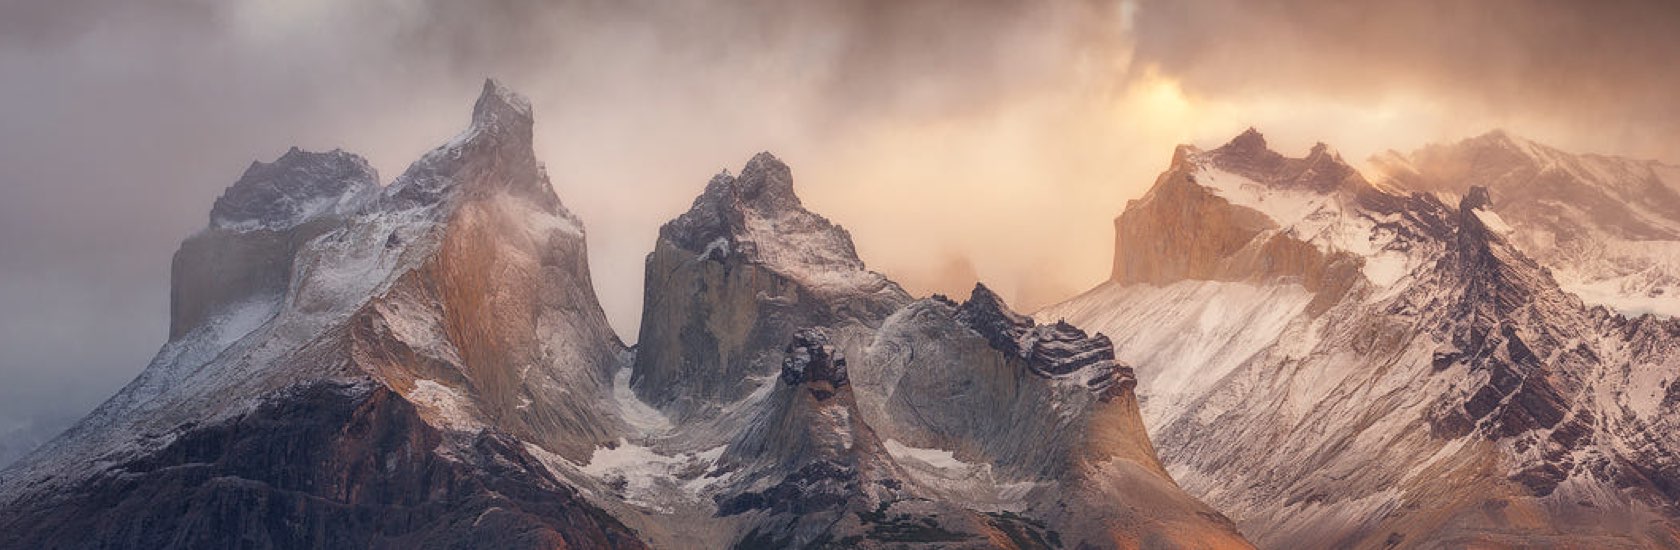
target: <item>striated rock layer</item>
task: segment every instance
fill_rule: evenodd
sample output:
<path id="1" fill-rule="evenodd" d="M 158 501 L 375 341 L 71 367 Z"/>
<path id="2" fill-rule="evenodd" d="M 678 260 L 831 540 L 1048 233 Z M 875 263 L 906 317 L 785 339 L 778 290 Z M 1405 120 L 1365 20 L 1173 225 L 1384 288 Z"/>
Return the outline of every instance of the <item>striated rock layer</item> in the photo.
<path id="1" fill-rule="evenodd" d="M 1041 320 L 1066 319 L 1114 338 L 1117 358 L 1135 366 L 1145 421 L 1168 471 L 1191 493 L 1225 512 L 1261 547 L 1280 548 L 1543 547 L 1650 548 L 1680 545 L 1672 477 L 1680 444 L 1669 427 L 1675 402 L 1663 394 L 1680 369 L 1680 323 L 1655 317 L 1628 318 L 1583 304 L 1514 243 L 1499 193 L 1472 186 L 1451 206 L 1432 193 L 1398 194 L 1370 186 L 1321 146 L 1303 159 L 1279 159 L 1252 130 L 1213 152 L 1182 147 L 1154 190 L 1120 216 L 1115 280 L 1037 314 Z M 1149 246 L 1154 238 L 1180 239 L 1182 255 Z M 1267 247 L 1284 238 L 1301 254 L 1278 254 Z M 1195 216 L 1215 220 L 1217 231 L 1196 229 Z M 1166 269 L 1130 268 L 1159 259 Z"/>
<path id="2" fill-rule="evenodd" d="M 1484 186 L 1499 198 L 1499 214 L 1512 228 L 1511 242 L 1527 255 L 1550 269 L 1561 286 L 1590 304 L 1607 306 L 1631 317 L 1649 313 L 1680 318 L 1680 217 L 1680 168 L 1659 162 L 1600 155 L 1579 155 L 1562 151 L 1501 131 L 1496 131 L 1455 143 L 1429 146 L 1408 154 L 1389 151 L 1372 159 L 1388 185 L 1403 189 L 1465 195 L 1471 186 Z"/>

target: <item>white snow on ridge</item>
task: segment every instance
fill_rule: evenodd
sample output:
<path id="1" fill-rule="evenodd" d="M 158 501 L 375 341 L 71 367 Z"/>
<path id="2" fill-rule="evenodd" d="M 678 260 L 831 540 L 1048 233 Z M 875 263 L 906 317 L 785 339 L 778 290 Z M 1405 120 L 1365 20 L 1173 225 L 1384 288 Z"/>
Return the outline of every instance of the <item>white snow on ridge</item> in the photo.
<path id="1" fill-rule="evenodd" d="M 577 471 L 611 487 L 629 504 L 665 513 L 671 512 L 679 503 L 707 502 L 703 495 L 707 490 L 727 479 L 727 476 L 709 477 L 705 475 L 722 455 L 726 447 L 720 446 L 702 452 L 663 455 L 646 446 L 636 445 L 622 440 L 614 448 L 598 447 L 587 463 L 579 467 Z"/>
<path id="2" fill-rule="evenodd" d="M 1479 208 L 1474 210 L 1475 216 L 1490 230 L 1501 235 L 1509 235 L 1515 230 L 1495 212 L 1489 209 L 1483 209 Z"/>
<path id="3" fill-rule="evenodd" d="M 1033 490 L 1051 484 L 1028 481 L 1002 482 L 997 478 L 990 464 L 970 463 L 957 459 L 952 451 L 911 447 L 889 438 L 882 443 L 891 458 L 908 472 L 917 483 L 944 493 L 950 498 L 960 498 L 980 507 L 1005 509 L 1020 502 Z"/>
<path id="4" fill-rule="evenodd" d="M 944 470 L 965 470 L 978 466 L 956 459 L 952 451 L 937 449 L 926 449 L 906 446 L 890 438 L 884 441 L 884 445 L 891 456 L 899 460 L 915 460 L 932 467 Z"/>
<path id="5" fill-rule="evenodd" d="M 769 215 L 749 209 L 745 214 L 745 240 L 753 244 L 761 262 L 778 272 L 798 281 L 817 293 L 827 295 L 856 294 L 872 294 L 888 285 L 886 278 L 878 273 L 868 270 L 860 260 L 844 252 L 851 249 L 848 236 L 838 227 L 820 227 L 816 215 L 796 210 Z"/>
<path id="6" fill-rule="evenodd" d="M 1416 268 L 1413 258 L 1401 252 L 1385 249 L 1396 238 L 1393 234 L 1377 226 L 1378 220 L 1354 207 L 1343 204 L 1343 197 L 1337 194 L 1291 189 L 1276 189 L 1239 175 L 1209 166 L 1202 166 L 1196 173 L 1195 181 L 1233 204 L 1258 211 L 1270 218 L 1284 231 L 1327 252 L 1338 251 L 1354 254 L 1365 260 L 1362 271 L 1366 278 L 1379 287 L 1390 287 Z"/>
<path id="7" fill-rule="evenodd" d="M 1306 317 L 1304 312 L 1313 295 L 1297 284 L 1258 285 L 1246 283 L 1203 281 L 1183 281 L 1163 286 L 1106 283 L 1074 299 L 1049 307 L 1034 315 L 1041 323 L 1064 319 L 1090 333 L 1100 333 L 1109 337 L 1114 344 L 1117 361 L 1133 366 L 1139 381 L 1137 388 L 1143 418 L 1149 427 L 1178 416 L 1190 407 L 1189 399 L 1209 394 L 1227 375 L 1272 347 L 1292 324 Z"/>

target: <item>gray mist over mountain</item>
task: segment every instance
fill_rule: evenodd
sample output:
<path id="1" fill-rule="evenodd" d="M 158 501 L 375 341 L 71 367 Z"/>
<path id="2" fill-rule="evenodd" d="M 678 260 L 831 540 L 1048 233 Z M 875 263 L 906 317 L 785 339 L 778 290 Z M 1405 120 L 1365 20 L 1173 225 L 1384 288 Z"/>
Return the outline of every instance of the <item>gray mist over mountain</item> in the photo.
<path id="1" fill-rule="evenodd" d="M 497 75 L 536 103 L 538 150 L 561 197 L 587 225 L 595 287 L 621 336 L 634 341 L 644 262 L 660 222 L 682 211 L 711 174 L 767 149 L 789 162 L 807 201 L 853 232 L 864 259 L 920 293 L 963 291 L 979 277 L 1027 310 L 1067 297 L 1107 276 L 1114 214 L 1149 186 L 1177 142 L 1215 143 L 1250 125 L 1263 127 L 1276 146 L 1295 153 L 1322 139 L 1351 158 L 1504 128 L 1568 149 L 1680 160 L 1680 115 L 1669 94 L 1680 84 L 1680 19 L 1666 3 L 1432 2 L 1356 7 L 1330 2 L 1037 2 L 970 1 L 668 2 L 410 1 L 4 0 L 0 8 L 0 261 L 0 448 L 1 463 L 50 436 L 135 375 L 165 337 L 169 258 L 182 239 L 205 225 L 210 202 L 254 160 L 270 161 L 293 145 L 312 150 L 342 148 L 366 156 L 389 182 L 409 160 L 455 131 L 484 77 Z"/>

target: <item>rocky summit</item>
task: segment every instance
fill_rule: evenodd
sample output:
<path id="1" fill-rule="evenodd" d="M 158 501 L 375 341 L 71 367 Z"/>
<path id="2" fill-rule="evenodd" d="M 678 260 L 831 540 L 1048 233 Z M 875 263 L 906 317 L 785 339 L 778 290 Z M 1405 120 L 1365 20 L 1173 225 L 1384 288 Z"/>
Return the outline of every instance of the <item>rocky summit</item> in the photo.
<path id="1" fill-rule="evenodd" d="M 1562 283 L 1585 269 L 1569 254 L 1529 255 L 1539 232 L 1600 234 L 1621 221 L 1539 213 L 1581 198 L 1638 190 L 1640 201 L 1611 201 L 1628 207 L 1666 200 L 1657 165 L 1569 155 L 1500 133 L 1458 145 L 1430 147 L 1408 160 L 1393 154 L 1378 158 L 1392 173 L 1374 185 L 1320 145 L 1299 159 L 1272 152 L 1252 129 L 1211 152 L 1182 146 L 1152 189 L 1119 216 L 1113 280 L 1035 315 L 1040 320 L 1063 319 L 1113 337 L 1115 356 L 1136 368 L 1143 418 L 1167 471 L 1190 493 L 1229 515 L 1252 541 L 1266 548 L 1518 547 L 1663 548 L 1680 545 L 1671 477 L 1680 455 L 1666 389 L 1680 363 L 1680 324 L 1670 317 L 1628 314 L 1584 301 Z"/>
<path id="2" fill-rule="evenodd" d="M 271 163 L 256 163 L 216 201 L 209 225 L 185 241 L 173 264 L 170 338 L 138 377 L 70 430 L 0 474 L 0 548 L 980 548 L 1249 547 L 1228 519 L 1180 490 L 1157 460 L 1141 421 L 1130 370 L 1116 362 L 1109 340 L 1062 322 L 1041 324 L 1013 311 L 982 285 L 966 303 L 913 298 L 889 278 L 866 269 L 845 229 L 806 208 L 795 192 L 792 169 L 767 152 L 710 179 L 689 210 L 662 227 L 647 261 L 642 340 L 630 349 L 610 330 L 590 282 L 584 227 L 557 196 L 532 148 L 534 115 L 528 100 L 489 80 L 461 134 L 427 153 L 387 185 L 354 154 L 290 151 Z"/>
<path id="3" fill-rule="evenodd" d="M 1297 158 L 1277 151 L 1253 128 L 1217 148 L 1177 147 L 1151 189 L 1118 213 L 1110 281 L 1039 313 L 1019 313 L 983 283 L 964 298 L 914 296 L 864 263 L 847 230 L 801 201 L 792 168 L 768 152 L 705 180 L 689 209 L 661 226 L 646 258 L 640 341 L 629 347 L 609 327 L 590 278 L 586 229 L 557 194 L 533 148 L 532 105 L 501 83 L 486 81 L 463 130 L 386 183 L 352 153 L 288 151 L 271 163 L 256 162 L 215 201 L 207 225 L 184 241 L 172 261 L 169 336 L 147 368 L 84 420 L 0 473 L 0 548 L 1070 548 L 1680 548 L 1680 323 L 1667 312 L 1677 234 L 1674 168 L 1656 163 L 1562 152 L 1500 132 L 1409 154 L 1380 154 L 1369 177 L 1322 143 Z"/>

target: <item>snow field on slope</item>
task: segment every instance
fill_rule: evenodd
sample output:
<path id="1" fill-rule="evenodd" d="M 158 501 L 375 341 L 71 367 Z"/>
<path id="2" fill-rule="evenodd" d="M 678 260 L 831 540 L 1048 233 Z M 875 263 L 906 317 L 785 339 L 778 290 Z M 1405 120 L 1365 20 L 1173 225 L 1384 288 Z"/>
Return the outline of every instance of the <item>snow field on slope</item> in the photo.
<path id="1" fill-rule="evenodd" d="M 1164 286 L 1104 284 L 1073 300 L 1047 308 L 1035 315 L 1042 323 L 1063 319 L 1092 333 L 1102 333 L 1113 341 L 1117 360 L 1134 368 L 1139 381 L 1137 390 L 1145 423 L 1152 427 L 1182 414 L 1190 404 L 1189 399 L 1205 395 L 1235 369 L 1272 347 L 1288 327 L 1302 316 L 1313 294 L 1294 284 L 1271 285 L 1202 281 L 1183 281 Z"/>
<path id="2" fill-rule="evenodd" d="M 1242 176 L 1215 168 L 1204 166 L 1196 172 L 1196 181 L 1233 204 L 1257 210 L 1271 219 L 1284 231 L 1327 252 L 1340 250 L 1366 259 L 1362 271 L 1368 280 L 1380 287 L 1392 286 L 1415 268 L 1412 258 L 1402 252 L 1385 249 L 1396 238 L 1393 234 L 1378 227 L 1376 223 L 1397 221 L 1393 219 L 1374 219 L 1352 207 L 1343 204 L 1341 196 L 1301 190 L 1275 189 Z"/>

